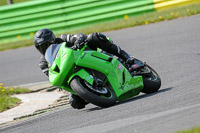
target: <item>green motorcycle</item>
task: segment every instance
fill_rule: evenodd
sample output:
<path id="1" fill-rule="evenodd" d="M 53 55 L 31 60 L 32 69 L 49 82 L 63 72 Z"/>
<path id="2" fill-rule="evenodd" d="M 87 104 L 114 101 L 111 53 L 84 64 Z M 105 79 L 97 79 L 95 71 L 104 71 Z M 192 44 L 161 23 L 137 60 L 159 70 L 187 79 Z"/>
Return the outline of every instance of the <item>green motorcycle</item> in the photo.
<path id="1" fill-rule="evenodd" d="M 157 72 L 145 63 L 135 58 L 134 64 L 130 66 L 125 63 L 122 59 L 109 55 L 103 53 L 99 51 L 87 51 L 87 45 L 80 49 L 75 50 L 66 46 L 65 42 L 61 44 L 54 44 L 49 47 L 45 53 L 45 57 L 48 63 L 49 67 L 49 82 L 53 85 L 61 88 L 67 91 L 77 95 L 88 102 L 101 107 L 108 107 L 114 105 L 116 101 L 120 101 L 125 100 L 137 95 L 141 92 L 146 93 L 152 93 L 158 91 L 161 85 L 161 80 Z"/>

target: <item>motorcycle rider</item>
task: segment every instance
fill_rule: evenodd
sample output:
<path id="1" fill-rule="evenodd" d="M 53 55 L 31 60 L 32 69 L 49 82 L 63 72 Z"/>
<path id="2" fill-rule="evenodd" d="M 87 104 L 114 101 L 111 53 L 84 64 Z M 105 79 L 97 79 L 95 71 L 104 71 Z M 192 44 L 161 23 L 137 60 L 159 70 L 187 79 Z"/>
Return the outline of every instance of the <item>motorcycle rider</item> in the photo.
<path id="1" fill-rule="evenodd" d="M 71 47 L 73 49 L 79 49 L 83 47 L 85 43 L 84 41 L 87 39 L 87 45 L 90 50 L 97 50 L 97 48 L 99 48 L 108 53 L 113 54 L 119 57 L 129 64 L 132 64 L 134 59 L 127 53 L 118 46 L 107 39 L 107 37 L 102 33 L 92 33 L 87 36 L 87 35 L 81 33 L 75 34 L 77 35 L 65 34 L 60 35 L 62 36 L 56 37 L 55 38 L 55 34 L 49 29 L 41 29 L 35 33 L 34 40 L 34 44 L 37 50 L 42 54 L 39 61 L 39 66 L 46 75 L 48 76 L 48 64 L 46 60 L 45 59 L 45 55 L 44 57 L 47 48 L 52 44 L 59 44 L 63 42 L 66 42 L 66 46 L 69 47 Z M 82 99 L 78 96 L 71 93 L 70 92 L 69 98 L 69 102 L 73 108 L 77 109 L 81 109 L 84 108 L 87 103 L 86 101 Z"/>

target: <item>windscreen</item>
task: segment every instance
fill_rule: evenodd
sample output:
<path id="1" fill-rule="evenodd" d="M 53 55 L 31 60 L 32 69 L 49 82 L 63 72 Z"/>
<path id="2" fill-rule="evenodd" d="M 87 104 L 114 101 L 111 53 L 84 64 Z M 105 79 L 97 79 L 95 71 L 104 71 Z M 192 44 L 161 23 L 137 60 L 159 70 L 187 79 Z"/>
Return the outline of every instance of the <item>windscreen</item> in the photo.
<path id="1" fill-rule="evenodd" d="M 53 44 L 51 45 L 50 45 L 46 51 L 45 56 L 46 61 L 48 62 L 48 66 L 51 67 L 55 59 L 61 45 L 62 44 Z"/>

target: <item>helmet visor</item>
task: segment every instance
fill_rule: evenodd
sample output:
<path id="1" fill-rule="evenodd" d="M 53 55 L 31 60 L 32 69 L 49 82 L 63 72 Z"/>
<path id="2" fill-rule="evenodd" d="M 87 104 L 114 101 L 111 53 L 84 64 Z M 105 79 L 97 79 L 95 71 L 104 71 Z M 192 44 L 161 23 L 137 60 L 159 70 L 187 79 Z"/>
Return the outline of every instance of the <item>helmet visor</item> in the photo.
<path id="1" fill-rule="evenodd" d="M 37 50 L 38 49 L 40 53 L 44 55 L 47 49 L 51 44 L 50 42 L 47 42 L 43 43 L 37 46 Z"/>

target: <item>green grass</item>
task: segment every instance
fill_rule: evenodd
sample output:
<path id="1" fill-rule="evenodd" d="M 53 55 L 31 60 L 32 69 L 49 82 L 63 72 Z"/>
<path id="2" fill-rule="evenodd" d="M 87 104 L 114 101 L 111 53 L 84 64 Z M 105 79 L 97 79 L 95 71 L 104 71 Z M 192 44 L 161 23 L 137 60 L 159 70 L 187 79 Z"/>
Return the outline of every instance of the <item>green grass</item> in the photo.
<path id="1" fill-rule="evenodd" d="M 33 45 L 33 39 L 29 39 L 31 40 L 16 41 L 18 42 L 5 43 L 0 45 L 0 51 L 2 51 L 10 49 L 14 49 L 22 47 L 30 46 Z"/>
<path id="2" fill-rule="evenodd" d="M 11 97 L 11 95 L 15 94 L 26 93 L 30 92 L 30 90 L 22 88 L 12 88 L 1 86 L 4 84 L 0 83 L 0 112 L 2 112 L 9 109 L 14 107 L 20 103 L 21 102 L 20 99 L 14 98 L 16 97 Z"/>
<path id="3" fill-rule="evenodd" d="M 5 95 L 0 95 L 0 112 L 2 112 L 9 109 L 14 107 L 20 103 L 20 99 L 19 99 Z"/>
<path id="4" fill-rule="evenodd" d="M 168 10 L 164 10 L 157 12 L 148 13 L 138 16 L 130 17 L 132 16 L 127 16 L 123 19 L 113 21 L 109 22 L 106 22 L 98 24 L 77 30 L 67 31 L 63 33 L 70 34 L 83 33 L 88 34 L 94 32 L 103 32 L 108 31 L 121 29 L 126 28 L 133 27 L 141 25 L 146 25 L 162 21 L 167 21 L 172 19 L 184 17 L 199 14 L 200 12 L 200 2 L 197 3 L 188 5 L 180 7 L 172 8 Z M 33 39 L 29 39 L 31 40 L 25 40 L 17 42 L 11 43 L 5 43 L 0 45 L 0 51 L 22 47 L 27 46 L 33 45 Z"/>
<path id="5" fill-rule="evenodd" d="M 198 127 L 196 127 L 189 130 L 187 129 L 183 131 L 175 132 L 178 133 L 200 133 L 200 126 Z"/>
<path id="6" fill-rule="evenodd" d="M 172 20 L 172 19 L 184 17 L 199 14 L 200 12 L 200 2 L 197 3 L 188 5 L 176 8 L 172 8 L 168 10 L 164 10 L 157 12 L 148 13 L 138 16 L 130 17 L 128 16 L 123 19 L 105 23 L 100 24 L 82 29 L 73 31 L 70 31 L 70 33 L 78 33 L 76 32 L 90 33 L 98 31 L 101 32 L 115 30 L 126 28 L 133 27 L 141 25 L 147 25 L 152 23 L 156 23 L 156 22 Z"/>

